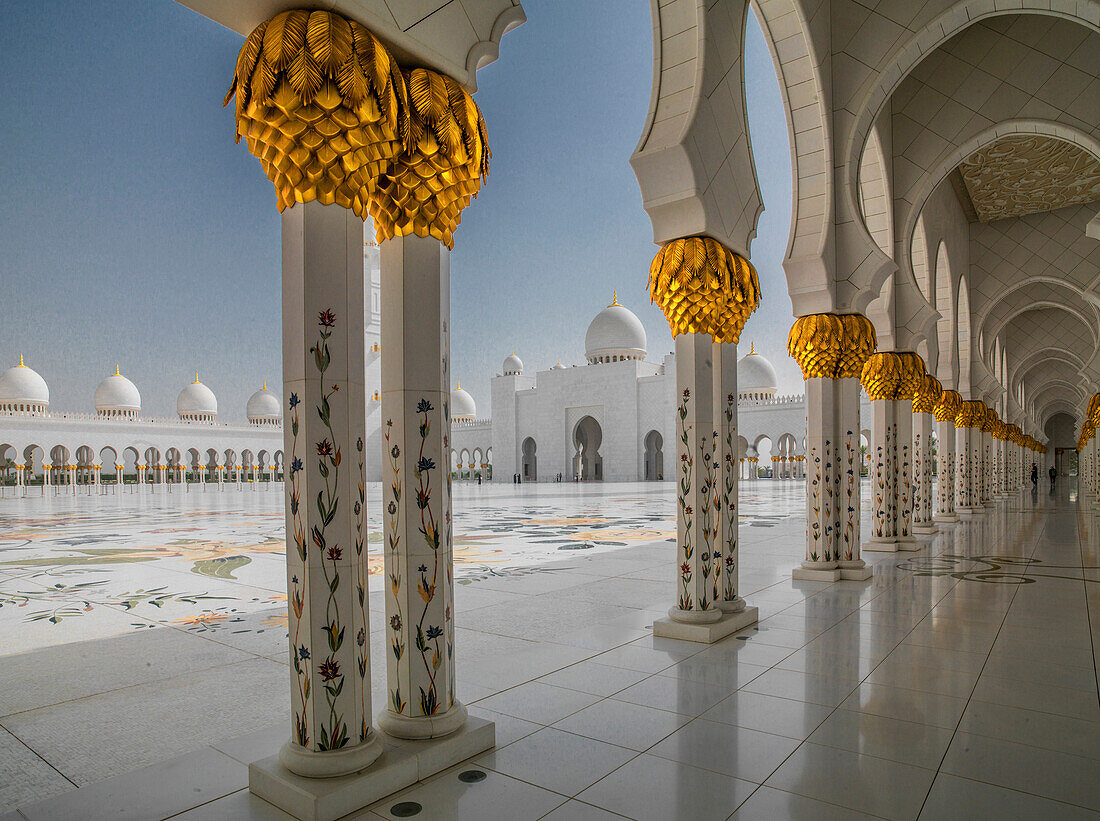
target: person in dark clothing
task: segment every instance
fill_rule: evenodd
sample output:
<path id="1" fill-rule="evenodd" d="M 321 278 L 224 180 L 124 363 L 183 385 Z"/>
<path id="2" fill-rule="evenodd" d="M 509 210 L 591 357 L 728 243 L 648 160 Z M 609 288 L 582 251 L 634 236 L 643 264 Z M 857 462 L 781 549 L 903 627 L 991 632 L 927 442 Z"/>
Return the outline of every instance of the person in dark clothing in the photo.
<path id="1" fill-rule="evenodd" d="M 1038 477 L 1038 473 L 1037 464 L 1033 463 L 1031 471 L 1031 482 L 1033 486 L 1037 488 Z"/>
<path id="2" fill-rule="evenodd" d="M 1049 473 L 1051 491 L 1053 492 L 1055 488 L 1055 484 L 1057 476 L 1057 469 L 1053 465 L 1049 468 L 1048 475 Z"/>

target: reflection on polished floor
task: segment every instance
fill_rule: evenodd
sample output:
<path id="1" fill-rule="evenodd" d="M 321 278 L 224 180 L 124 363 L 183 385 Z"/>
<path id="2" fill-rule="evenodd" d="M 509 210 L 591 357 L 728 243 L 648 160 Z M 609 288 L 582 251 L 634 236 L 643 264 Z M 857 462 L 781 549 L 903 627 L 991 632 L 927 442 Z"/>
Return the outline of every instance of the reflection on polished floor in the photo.
<path id="1" fill-rule="evenodd" d="M 496 721 L 497 749 L 351 817 L 369 819 L 404 817 L 398 804 L 416 803 L 421 819 L 806 819 L 1100 818 L 1100 716 L 1096 661 L 1100 643 L 1090 624 L 1100 622 L 1100 540 L 1093 514 L 1078 507 L 1072 486 L 1052 495 L 1023 493 L 925 539 L 919 553 L 874 554 L 874 577 L 866 582 L 791 582 L 790 570 L 801 558 L 803 521 L 789 503 L 803 494 L 798 483 L 759 483 L 759 519 L 743 521 L 742 587 L 747 600 L 760 608 L 760 625 L 711 646 L 654 638 L 648 628 L 671 600 L 670 546 L 664 539 L 543 563 L 538 573 L 477 577 L 459 598 L 459 691 L 473 713 Z M 193 744 L 184 756 L 23 807 L 11 819 L 96 818 L 97 808 L 125 803 L 137 818 L 290 818 L 246 792 L 245 761 L 283 740 L 287 729 L 279 724 L 230 743 Z M 0 767 L 6 781 L 31 778 L 34 769 L 19 762 L 42 726 L 59 729 L 54 716 L 27 723 L 17 715 L 0 718 L 8 739 Z M 146 744 L 152 732 L 171 736 L 176 718 L 166 715 L 163 725 L 135 731 L 134 744 Z M 48 765 L 63 773 L 71 764 L 60 752 Z M 457 777 L 472 768 L 487 776 L 472 784 Z M 50 709 L 72 716 L 80 701 Z"/>

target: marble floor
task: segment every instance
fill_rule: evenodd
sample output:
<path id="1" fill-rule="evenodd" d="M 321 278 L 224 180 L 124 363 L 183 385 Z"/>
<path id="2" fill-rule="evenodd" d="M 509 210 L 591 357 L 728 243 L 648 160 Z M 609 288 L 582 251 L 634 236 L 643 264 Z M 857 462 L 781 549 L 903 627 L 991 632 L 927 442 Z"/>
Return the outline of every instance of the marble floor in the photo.
<path id="1" fill-rule="evenodd" d="M 497 749 L 359 812 L 354 818 L 495 819 L 1100 818 L 1100 715 L 1096 661 L 1100 643 L 1100 540 L 1093 515 L 1080 510 L 1071 486 L 1052 496 L 1024 493 L 923 541 L 918 553 L 867 554 L 876 571 L 870 582 L 792 583 L 789 573 L 802 557 L 804 488 L 797 482 L 761 481 L 741 489 L 742 594 L 760 609 L 760 624 L 710 647 L 653 637 L 648 626 L 672 604 L 672 485 L 458 485 L 456 492 L 456 647 L 460 696 L 475 714 L 497 722 Z M 289 732 L 281 496 L 269 490 L 94 500 L 86 497 L 0 500 L 0 820 L 80 818 L 289 819 L 246 791 L 246 762 L 273 751 Z M 375 609 L 375 657 L 380 658 L 382 613 Z M 384 673 L 374 670 L 375 704 L 381 703 Z"/>

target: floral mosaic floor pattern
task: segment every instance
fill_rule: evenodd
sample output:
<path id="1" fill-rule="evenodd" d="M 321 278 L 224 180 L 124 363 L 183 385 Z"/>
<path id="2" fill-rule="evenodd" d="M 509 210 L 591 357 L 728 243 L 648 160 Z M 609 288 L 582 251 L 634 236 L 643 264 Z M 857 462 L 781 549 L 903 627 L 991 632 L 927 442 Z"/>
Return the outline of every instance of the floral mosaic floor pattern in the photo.
<path id="1" fill-rule="evenodd" d="M 282 495 L 273 487 L 257 491 L 143 492 L 98 496 L 34 496 L 0 499 L 0 656 L 163 625 L 200 633 L 213 631 L 258 632 L 285 628 L 285 545 Z M 671 483 L 592 485 L 459 485 L 454 486 L 456 582 L 461 586 L 493 577 L 537 573 L 539 566 L 584 551 L 589 555 L 634 544 L 675 538 L 674 495 Z M 801 512 L 799 493 L 779 494 L 769 485 L 759 489 L 747 485 L 742 493 L 743 526 L 768 528 Z M 377 517 L 371 517 L 369 538 L 370 575 L 377 578 L 382 571 L 381 540 Z M 367 504 L 380 509 L 381 485 L 370 486 Z M 246 618 L 262 611 L 264 618 Z"/>

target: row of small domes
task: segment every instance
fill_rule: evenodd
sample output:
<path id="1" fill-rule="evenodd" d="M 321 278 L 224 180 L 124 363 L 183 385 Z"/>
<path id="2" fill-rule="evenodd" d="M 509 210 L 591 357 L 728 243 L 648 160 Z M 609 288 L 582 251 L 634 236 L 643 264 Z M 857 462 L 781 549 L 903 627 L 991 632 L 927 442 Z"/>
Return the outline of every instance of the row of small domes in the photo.
<path id="1" fill-rule="evenodd" d="M 42 412 L 49 406 L 49 391 L 47 383 L 37 372 L 25 365 L 21 356 L 19 365 L 0 373 L 0 409 Z M 99 415 L 136 417 L 141 409 L 140 393 L 134 383 L 122 374 L 117 367 L 115 373 L 102 380 L 94 392 L 94 405 Z M 185 386 L 177 396 L 177 412 L 180 418 L 199 421 L 214 421 L 218 411 L 217 399 L 212 390 L 200 381 L 196 375 L 195 381 Z M 265 382 L 261 389 L 252 394 L 246 406 L 246 414 L 251 423 L 273 423 L 281 420 L 282 412 L 280 399 L 274 392 L 268 389 Z"/>

